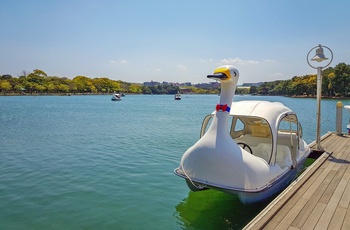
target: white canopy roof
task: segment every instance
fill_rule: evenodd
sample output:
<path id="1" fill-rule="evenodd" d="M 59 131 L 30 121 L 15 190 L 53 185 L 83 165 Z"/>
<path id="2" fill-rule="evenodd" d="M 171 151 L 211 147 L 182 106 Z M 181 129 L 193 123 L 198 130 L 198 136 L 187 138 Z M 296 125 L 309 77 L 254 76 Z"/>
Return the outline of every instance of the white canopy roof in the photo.
<path id="1" fill-rule="evenodd" d="M 279 102 L 259 101 L 252 100 L 244 101 L 232 102 L 230 113 L 230 115 L 260 117 L 265 119 L 269 124 L 273 130 L 272 131 L 277 130 L 277 125 L 281 118 L 285 116 L 291 114 L 295 113 L 290 109 Z"/>

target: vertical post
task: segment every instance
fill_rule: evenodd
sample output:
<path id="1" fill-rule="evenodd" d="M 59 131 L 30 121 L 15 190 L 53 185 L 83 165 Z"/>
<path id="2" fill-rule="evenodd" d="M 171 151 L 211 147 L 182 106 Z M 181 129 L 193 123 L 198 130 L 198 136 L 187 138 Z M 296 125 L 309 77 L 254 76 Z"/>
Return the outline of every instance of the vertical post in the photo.
<path id="1" fill-rule="evenodd" d="M 338 135 L 342 135 L 342 112 L 343 106 L 341 101 L 338 101 L 336 105 L 336 134 Z"/>
<path id="2" fill-rule="evenodd" d="M 316 146 L 318 150 L 323 150 L 323 149 L 320 142 L 320 132 L 321 126 L 320 122 L 321 112 L 321 100 L 322 82 L 322 67 L 317 67 L 317 119 L 316 136 Z"/>
<path id="3" fill-rule="evenodd" d="M 328 66 L 332 62 L 333 58 L 333 52 L 329 48 L 325 46 L 321 46 L 321 44 L 318 44 L 320 45 L 313 48 L 308 52 L 307 57 L 307 62 L 309 66 L 315 69 L 317 69 L 317 117 L 316 138 L 316 146 L 317 150 L 321 151 L 325 151 L 322 147 L 320 142 L 321 142 L 320 138 L 321 134 L 321 125 L 320 121 L 321 115 L 321 102 L 322 82 L 322 69 Z M 309 56 L 310 52 L 316 48 L 316 55 L 310 60 L 312 61 L 321 62 L 328 59 L 328 58 L 324 56 L 323 47 L 327 49 L 328 49 L 331 54 L 331 59 L 327 65 L 316 67 L 310 64 L 309 60 Z"/>

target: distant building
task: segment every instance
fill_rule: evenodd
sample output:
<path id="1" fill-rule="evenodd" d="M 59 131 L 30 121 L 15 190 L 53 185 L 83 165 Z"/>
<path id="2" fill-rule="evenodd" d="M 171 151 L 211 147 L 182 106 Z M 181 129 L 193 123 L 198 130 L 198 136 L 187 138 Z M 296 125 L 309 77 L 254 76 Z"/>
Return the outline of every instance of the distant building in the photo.
<path id="1" fill-rule="evenodd" d="M 150 82 L 145 82 L 144 81 L 143 86 L 148 86 L 148 87 L 152 86 L 156 86 L 161 84 L 161 83 L 156 81 L 152 81 Z"/>
<path id="2" fill-rule="evenodd" d="M 143 85 L 144 86 L 150 87 L 151 86 L 164 85 L 162 86 L 167 85 L 179 87 L 188 87 L 193 86 L 197 88 L 206 89 L 215 89 L 220 87 L 220 83 L 215 81 L 216 82 L 204 83 L 193 84 L 190 82 L 179 83 L 177 82 L 167 82 L 163 81 L 162 83 L 155 81 L 151 81 L 149 82 L 144 82 Z"/>
<path id="3" fill-rule="evenodd" d="M 259 82 L 257 83 L 244 83 L 243 82 L 242 87 L 247 87 L 256 86 L 257 87 L 263 84 L 263 82 Z"/>
<path id="4" fill-rule="evenodd" d="M 170 83 L 168 82 L 163 81 L 162 83 L 163 87 L 165 85 L 170 85 Z"/>
<path id="5" fill-rule="evenodd" d="M 170 84 L 171 86 L 175 86 L 179 87 L 180 85 L 181 84 L 177 82 L 175 83 L 176 82 L 171 82 Z"/>
<path id="6" fill-rule="evenodd" d="M 172 86 L 177 86 L 180 84 L 176 82 L 177 83 L 171 82 L 166 82 L 164 81 L 160 84 L 163 86 L 169 85 Z"/>
<path id="7" fill-rule="evenodd" d="M 191 82 L 184 82 L 186 83 L 181 83 L 180 86 L 192 86 Z"/>
<path id="8" fill-rule="evenodd" d="M 10 79 L 13 77 L 11 75 L 7 74 L 1 76 L 0 74 L 0 79 Z"/>
<path id="9" fill-rule="evenodd" d="M 208 83 L 201 83 L 194 85 L 195 87 L 203 89 L 213 89 L 218 88 L 220 87 L 220 83 L 218 82 L 212 82 Z"/>

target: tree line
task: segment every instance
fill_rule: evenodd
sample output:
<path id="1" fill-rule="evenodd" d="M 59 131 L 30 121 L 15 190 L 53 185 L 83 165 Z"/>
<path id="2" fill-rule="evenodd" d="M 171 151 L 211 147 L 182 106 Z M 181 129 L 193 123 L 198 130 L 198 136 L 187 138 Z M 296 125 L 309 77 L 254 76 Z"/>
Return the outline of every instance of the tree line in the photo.
<path id="1" fill-rule="evenodd" d="M 213 88 L 205 89 L 192 86 L 180 89 L 178 86 L 170 85 L 144 86 L 140 84 L 124 82 L 119 80 L 113 80 L 106 78 L 90 78 L 83 76 L 77 76 L 72 79 L 64 78 L 66 77 L 49 76 L 42 70 L 37 69 L 27 75 L 25 71 L 18 77 L 13 77 L 7 74 L 0 76 L 0 93 L 4 95 L 7 94 L 108 94 L 114 92 L 119 92 L 133 94 L 174 94 L 178 92 L 184 91 L 197 94 L 218 94 L 221 88 Z M 315 96 L 317 91 L 317 74 L 310 74 L 312 75 L 296 76 L 291 79 L 285 80 L 278 80 L 270 82 L 265 82 L 259 86 L 252 86 L 249 88 L 237 88 L 236 93 L 241 94 L 275 95 L 292 96 Z M 322 87 L 322 95 L 328 97 L 350 97 L 350 65 L 341 62 L 337 65 L 323 70 Z"/>
<path id="2" fill-rule="evenodd" d="M 312 75 L 295 76 L 291 79 L 285 80 L 280 80 L 269 82 L 265 82 L 258 87 L 251 86 L 249 92 L 250 94 L 269 95 L 299 96 L 306 96 L 315 97 L 317 92 L 317 74 L 310 74 Z M 338 63 L 335 67 L 331 67 L 327 68 L 322 71 L 322 87 L 321 92 L 322 96 L 327 97 L 350 97 L 350 65 L 343 63 Z"/>
<path id="3" fill-rule="evenodd" d="M 179 86 L 170 84 L 166 85 L 146 86 L 136 83 L 130 83 L 119 80 L 113 80 L 106 78 L 89 78 L 85 76 L 77 76 L 71 79 L 65 77 L 49 76 L 43 71 L 36 68 L 33 72 L 28 74 L 24 70 L 19 77 L 13 77 L 7 74 L 0 76 L 0 95 L 37 94 L 110 94 L 114 92 L 133 94 L 175 94 L 181 90 Z M 190 86 L 184 91 L 197 94 L 218 94 L 220 89 L 216 88 L 204 89 Z"/>
<path id="4" fill-rule="evenodd" d="M 149 94 L 153 93 L 157 94 L 162 93 L 176 93 L 179 89 L 178 87 L 168 86 L 161 89 L 150 87 L 145 87 L 140 84 L 124 82 L 119 80 L 113 80 L 106 78 L 89 78 L 85 76 L 77 76 L 71 79 L 65 77 L 49 76 L 43 71 L 35 68 L 32 73 L 28 74 L 24 73 L 17 78 L 13 77 L 10 75 L 2 75 L 0 78 L 0 91 L 4 94 L 109 94 L 114 92 L 130 93 L 134 94 L 149 93 Z"/>

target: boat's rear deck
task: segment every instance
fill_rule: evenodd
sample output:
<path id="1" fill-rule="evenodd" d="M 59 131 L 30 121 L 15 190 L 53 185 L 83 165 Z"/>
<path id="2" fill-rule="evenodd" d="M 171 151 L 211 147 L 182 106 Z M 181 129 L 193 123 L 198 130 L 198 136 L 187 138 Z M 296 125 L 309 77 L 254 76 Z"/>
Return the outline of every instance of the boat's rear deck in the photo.
<path id="1" fill-rule="evenodd" d="M 343 229 L 350 229 L 350 146 L 350 137 L 331 134 L 323 139 L 321 144 L 327 151 L 319 158 L 294 182 L 269 205 L 254 219 L 244 229 Z"/>

